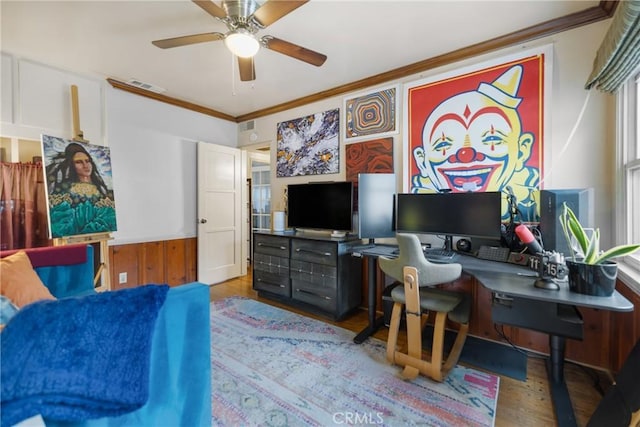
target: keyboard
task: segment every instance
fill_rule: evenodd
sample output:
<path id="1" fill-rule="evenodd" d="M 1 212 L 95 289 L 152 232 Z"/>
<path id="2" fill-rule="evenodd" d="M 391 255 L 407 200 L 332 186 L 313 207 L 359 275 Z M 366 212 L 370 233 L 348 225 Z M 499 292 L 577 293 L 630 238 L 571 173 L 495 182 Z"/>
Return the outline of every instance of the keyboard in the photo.
<path id="1" fill-rule="evenodd" d="M 435 249 L 429 248 L 424 250 L 424 254 L 427 259 L 438 260 L 448 260 L 453 259 L 456 253 L 453 251 L 440 248 L 441 249 Z"/>
<path id="2" fill-rule="evenodd" d="M 510 253 L 510 249 L 506 247 L 501 247 L 482 245 L 479 249 L 477 254 L 477 258 L 486 260 L 502 262 L 508 262 L 509 257 Z"/>

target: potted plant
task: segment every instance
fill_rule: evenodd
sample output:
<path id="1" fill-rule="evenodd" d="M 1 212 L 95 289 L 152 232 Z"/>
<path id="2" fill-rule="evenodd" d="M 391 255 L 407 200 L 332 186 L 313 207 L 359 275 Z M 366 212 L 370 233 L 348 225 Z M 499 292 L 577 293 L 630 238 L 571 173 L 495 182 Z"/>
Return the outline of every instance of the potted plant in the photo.
<path id="1" fill-rule="evenodd" d="M 610 296 L 615 288 L 617 273 L 617 263 L 612 258 L 628 255 L 640 249 L 640 244 L 619 245 L 606 251 L 600 251 L 600 232 L 598 228 L 594 229 L 589 235 L 580 223 L 573 211 L 564 202 L 562 212 L 559 218 L 564 234 L 571 252 L 571 257 L 565 260 L 568 270 L 569 287 L 571 291 L 590 295 L 603 296 Z"/>

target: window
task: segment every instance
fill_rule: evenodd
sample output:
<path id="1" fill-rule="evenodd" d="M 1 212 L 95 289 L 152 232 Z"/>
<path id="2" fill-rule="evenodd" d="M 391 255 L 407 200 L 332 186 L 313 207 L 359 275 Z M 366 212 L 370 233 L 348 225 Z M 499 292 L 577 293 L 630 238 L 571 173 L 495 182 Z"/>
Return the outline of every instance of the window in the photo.
<path id="1" fill-rule="evenodd" d="M 618 187 L 616 204 L 617 238 L 617 244 L 636 243 L 640 242 L 640 98 L 640 69 L 623 86 L 618 93 L 618 122 L 617 155 Z M 635 288 L 640 291 L 640 254 L 636 253 L 625 258 L 622 262 L 622 277 L 629 284 L 635 284 Z"/>
<path id="2" fill-rule="evenodd" d="M 270 231 L 271 227 L 271 198 L 270 175 L 270 164 L 251 159 L 252 183 L 252 214 L 252 231 Z"/>

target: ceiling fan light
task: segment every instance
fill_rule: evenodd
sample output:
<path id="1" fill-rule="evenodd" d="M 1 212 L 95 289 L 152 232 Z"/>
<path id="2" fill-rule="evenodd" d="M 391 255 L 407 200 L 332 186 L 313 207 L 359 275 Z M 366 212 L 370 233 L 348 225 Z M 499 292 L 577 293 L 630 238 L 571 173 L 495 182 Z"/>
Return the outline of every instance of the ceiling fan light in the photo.
<path id="1" fill-rule="evenodd" d="M 225 38 L 225 44 L 230 51 L 235 55 L 239 57 L 246 58 L 253 57 L 258 51 L 260 47 L 260 44 L 253 35 L 245 31 L 235 30 L 237 31 L 230 32 Z"/>

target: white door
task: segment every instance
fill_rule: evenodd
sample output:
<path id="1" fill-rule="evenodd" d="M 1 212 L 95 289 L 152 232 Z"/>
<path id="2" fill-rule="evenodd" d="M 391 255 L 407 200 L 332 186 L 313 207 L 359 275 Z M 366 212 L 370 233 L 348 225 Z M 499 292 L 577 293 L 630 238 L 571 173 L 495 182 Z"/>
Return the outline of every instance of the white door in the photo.
<path id="1" fill-rule="evenodd" d="M 246 216 L 243 202 L 246 196 L 246 174 L 243 160 L 245 156 L 240 149 L 198 142 L 198 281 L 209 284 L 217 283 L 246 274 L 246 254 L 243 247 Z"/>

